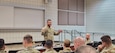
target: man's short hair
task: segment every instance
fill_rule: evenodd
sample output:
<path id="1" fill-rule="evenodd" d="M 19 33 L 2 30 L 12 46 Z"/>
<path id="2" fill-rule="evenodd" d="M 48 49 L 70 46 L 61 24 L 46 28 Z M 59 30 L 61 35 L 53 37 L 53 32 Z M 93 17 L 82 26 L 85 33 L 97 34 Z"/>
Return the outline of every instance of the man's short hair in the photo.
<path id="1" fill-rule="evenodd" d="M 85 34 L 90 36 L 90 34 L 88 33 Z"/>
<path id="2" fill-rule="evenodd" d="M 53 21 L 51 19 L 47 19 L 47 23 L 49 21 Z"/>
<path id="3" fill-rule="evenodd" d="M 47 46 L 45 47 L 51 48 L 53 45 L 53 41 L 51 40 L 46 40 L 45 44 Z"/>
<path id="4" fill-rule="evenodd" d="M 24 38 L 22 38 L 28 42 L 26 43 L 32 43 L 33 41 L 33 40 L 32 36 L 28 34 L 29 35 L 24 36 Z"/>
<path id="5" fill-rule="evenodd" d="M 66 47 L 70 47 L 70 40 L 66 39 L 64 41 L 64 46 Z"/>
<path id="6" fill-rule="evenodd" d="M 77 53 L 97 53 L 95 48 L 92 47 L 87 45 L 85 45 L 78 47 L 78 49 L 74 52 Z"/>
<path id="7" fill-rule="evenodd" d="M 4 44 L 5 45 L 4 41 L 5 40 L 0 38 L 0 49 L 3 48 Z"/>
<path id="8" fill-rule="evenodd" d="M 106 43 L 112 43 L 111 39 L 109 35 L 105 35 L 101 37 L 101 40 Z"/>

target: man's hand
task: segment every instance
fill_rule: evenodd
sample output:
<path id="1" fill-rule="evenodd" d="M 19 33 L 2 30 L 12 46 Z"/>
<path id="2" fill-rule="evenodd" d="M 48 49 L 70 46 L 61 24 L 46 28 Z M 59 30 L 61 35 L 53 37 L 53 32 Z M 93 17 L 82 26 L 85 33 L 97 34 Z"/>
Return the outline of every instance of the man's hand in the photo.
<path id="1" fill-rule="evenodd" d="M 58 33 L 61 33 L 62 31 L 63 30 L 58 30 Z"/>
<path id="2" fill-rule="evenodd" d="M 102 51 L 104 49 L 104 45 L 99 45 L 98 48 L 99 51 Z"/>

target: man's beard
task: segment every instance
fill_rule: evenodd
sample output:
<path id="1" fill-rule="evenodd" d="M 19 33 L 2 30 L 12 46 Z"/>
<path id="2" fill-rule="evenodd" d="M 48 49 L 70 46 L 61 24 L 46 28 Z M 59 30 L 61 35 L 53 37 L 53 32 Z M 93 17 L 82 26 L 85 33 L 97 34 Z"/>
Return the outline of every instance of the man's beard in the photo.
<path id="1" fill-rule="evenodd" d="M 51 25 L 48 25 L 48 27 L 51 27 Z"/>
<path id="2" fill-rule="evenodd" d="M 85 38 L 88 40 L 89 40 L 89 38 Z"/>

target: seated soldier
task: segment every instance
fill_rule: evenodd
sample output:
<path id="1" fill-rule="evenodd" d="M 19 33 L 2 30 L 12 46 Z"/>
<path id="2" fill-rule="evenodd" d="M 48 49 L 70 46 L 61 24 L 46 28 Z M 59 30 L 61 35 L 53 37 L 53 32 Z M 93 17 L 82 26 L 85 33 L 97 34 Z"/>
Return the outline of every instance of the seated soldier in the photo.
<path id="1" fill-rule="evenodd" d="M 45 45 L 46 49 L 44 53 L 57 53 L 53 48 L 53 41 L 51 40 L 46 40 Z"/>
<path id="2" fill-rule="evenodd" d="M 75 38 L 74 41 L 74 47 L 76 51 L 78 47 L 84 45 L 85 45 L 85 39 L 84 38 L 80 36 L 80 37 Z"/>
<path id="3" fill-rule="evenodd" d="M 115 45 L 113 45 L 111 39 L 109 35 L 105 35 L 101 37 L 102 43 L 103 44 L 99 45 L 97 51 L 100 53 L 115 53 Z"/>
<path id="4" fill-rule="evenodd" d="M 78 47 L 76 51 L 74 52 L 77 53 L 97 53 L 95 48 L 92 47 L 87 45 L 81 45 L 83 46 Z"/>
<path id="5" fill-rule="evenodd" d="M 7 52 L 3 50 L 5 50 L 5 46 L 4 39 L 0 39 L 0 53 L 5 53 Z"/>
<path id="6" fill-rule="evenodd" d="M 72 52 L 71 48 L 70 47 L 70 40 L 66 39 L 64 42 L 64 49 L 58 52 L 60 53 L 71 52 Z"/>
<path id="7" fill-rule="evenodd" d="M 40 53 L 38 50 L 34 49 L 33 44 L 33 39 L 31 35 L 26 35 L 25 37 L 24 35 L 23 42 L 23 46 L 26 48 L 22 50 L 17 52 L 18 53 Z"/>
<path id="8" fill-rule="evenodd" d="M 85 44 L 88 45 L 86 44 L 91 43 L 90 36 L 89 32 L 88 34 L 87 32 L 86 37 Z"/>

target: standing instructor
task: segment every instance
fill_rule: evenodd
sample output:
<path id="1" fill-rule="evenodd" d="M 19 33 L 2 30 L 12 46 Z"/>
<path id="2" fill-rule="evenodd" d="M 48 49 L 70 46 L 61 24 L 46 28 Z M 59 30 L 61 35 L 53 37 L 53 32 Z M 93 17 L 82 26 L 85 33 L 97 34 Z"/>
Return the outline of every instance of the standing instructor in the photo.
<path id="1" fill-rule="evenodd" d="M 55 41 L 54 40 L 54 35 L 59 35 L 62 31 L 63 30 L 58 30 L 58 32 L 55 32 L 53 28 L 51 28 L 52 22 L 52 20 L 50 19 L 47 20 L 47 25 L 46 26 L 42 28 L 41 32 L 43 33 L 41 33 L 44 37 L 44 41 L 49 40 Z"/>

